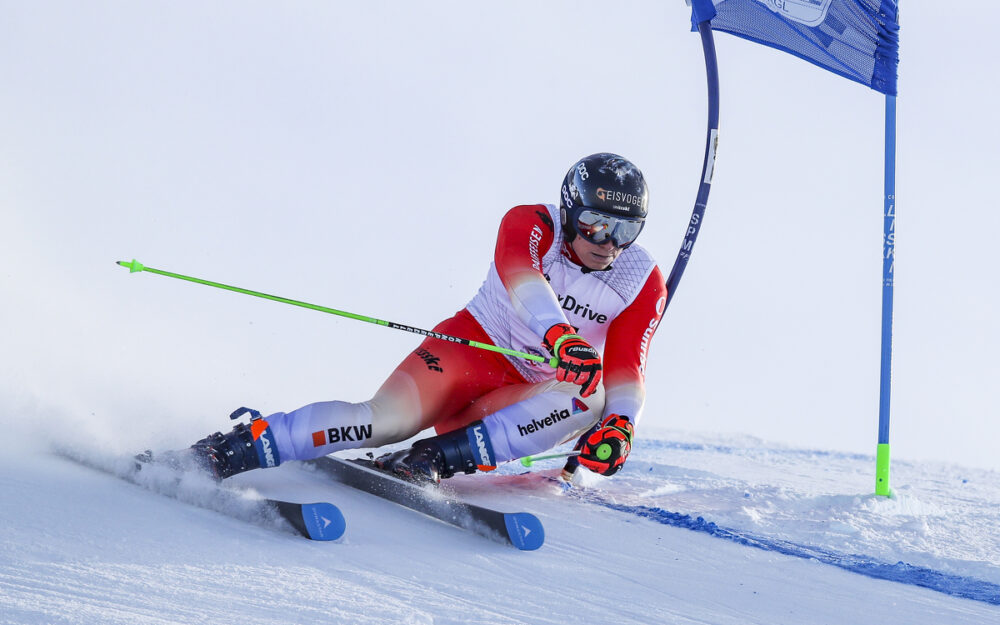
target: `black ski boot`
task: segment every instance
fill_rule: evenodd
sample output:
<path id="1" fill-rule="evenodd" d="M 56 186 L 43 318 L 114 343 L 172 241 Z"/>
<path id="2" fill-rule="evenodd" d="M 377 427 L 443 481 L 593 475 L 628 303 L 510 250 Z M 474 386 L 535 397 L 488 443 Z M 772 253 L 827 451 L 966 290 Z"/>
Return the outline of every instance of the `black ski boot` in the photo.
<path id="1" fill-rule="evenodd" d="M 207 471 L 219 480 L 253 469 L 278 466 L 280 461 L 274 439 L 267 423 L 258 411 L 246 408 L 240 408 L 231 415 L 232 420 L 246 413 L 251 413 L 251 424 L 237 424 L 230 433 L 217 432 L 194 443 L 187 452 L 198 467 Z"/>
<path id="2" fill-rule="evenodd" d="M 421 483 L 439 483 L 441 479 L 451 478 L 459 469 L 467 474 L 496 469 L 492 446 L 486 429 L 481 420 L 465 428 L 415 442 L 410 448 L 382 455 L 375 460 L 375 465 L 384 470 L 392 472 L 406 480 Z"/>
<path id="3" fill-rule="evenodd" d="M 190 448 L 196 463 L 220 481 L 233 475 L 261 467 L 250 427 L 242 423 L 235 426 L 231 432 L 224 434 L 217 432 L 194 443 Z"/>

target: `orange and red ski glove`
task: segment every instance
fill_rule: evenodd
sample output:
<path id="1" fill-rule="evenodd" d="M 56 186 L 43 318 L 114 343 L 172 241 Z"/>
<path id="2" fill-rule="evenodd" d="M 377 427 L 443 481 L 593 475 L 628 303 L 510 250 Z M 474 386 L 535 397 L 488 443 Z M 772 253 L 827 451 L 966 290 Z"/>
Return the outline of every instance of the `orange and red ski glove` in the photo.
<path id="1" fill-rule="evenodd" d="M 587 437 L 581 449 L 578 457 L 579 463 L 592 471 L 608 476 L 615 474 L 621 469 L 629 454 L 634 433 L 634 428 L 628 417 L 611 414 L 601 423 L 600 428 Z"/>
<path id="2" fill-rule="evenodd" d="M 594 393 L 602 377 L 602 366 L 600 354 L 568 324 L 560 323 L 552 326 L 545 333 L 543 344 L 556 359 L 556 380 L 570 382 L 581 386 L 580 395 L 586 397 Z"/>

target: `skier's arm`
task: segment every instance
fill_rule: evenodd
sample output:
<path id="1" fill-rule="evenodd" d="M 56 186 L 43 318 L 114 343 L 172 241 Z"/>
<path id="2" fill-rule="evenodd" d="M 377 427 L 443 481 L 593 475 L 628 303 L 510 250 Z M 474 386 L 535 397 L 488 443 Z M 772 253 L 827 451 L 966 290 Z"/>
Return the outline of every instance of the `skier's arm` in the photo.
<path id="1" fill-rule="evenodd" d="M 546 207 L 542 205 L 513 207 L 504 217 L 500 225 L 494 259 L 496 270 L 520 319 L 540 337 L 544 337 L 547 331 L 555 325 L 568 323 L 556 296 L 549 285 L 542 271 L 541 260 L 554 243 L 554 227 Z"/>
<path id="2" fill-rule="evenodd" d="M 606 398 L 604 412 L 600 426 L 581 441 L 579 463 L 593 471 L 609 477 L 621 469 L 630 453 L 635 424 L 640 416 L 645 398 L 644 371 L 651 341 L 665 308 L 667 291 L 660 270 L 655 266 L 640 293 L 626 309 L 611 322 L 605 350 L 605 382 Z"/>
<path id="3" fill-rule="evenodd" d="M 654 267 L 642 289 L 630 305 L 612 321 L 609 327 L 604 354 L 604 381 L 606 393 L 604 417 L 614 414 L 628 416 L 634 425 L 640 416 L 645 397 L 644 372 L 651 341 L 665 308 L 667 292 L 663 276 L 658 267 Z"/>

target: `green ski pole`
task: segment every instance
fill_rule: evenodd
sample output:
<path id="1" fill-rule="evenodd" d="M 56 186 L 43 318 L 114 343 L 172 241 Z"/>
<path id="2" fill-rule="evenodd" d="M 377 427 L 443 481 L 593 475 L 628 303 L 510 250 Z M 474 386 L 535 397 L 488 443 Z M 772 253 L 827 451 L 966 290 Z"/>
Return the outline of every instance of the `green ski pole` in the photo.
<path id="1" fill-rule="evenodd" d="M 581 452 L 577 451 L 572 451 L 570 452 L 566 452 L 546 454 L 531 456 L 525 456 L 520 459 L 521 464 L 526 467 L 530 467 L 537 461 L 555 458 L 561 458 L 578 456 Z"/>
<path id="2" fill-rule="evenodd" d="M 366 316 L 264 293 L 149 267 L 134 259 L 130 261 L 117 261 L 118 265 L 128 268 L 131 273 L 146 272 L 235 292 L 352 319 L 460 344 L 547 364 L 552 367 L 556 367 L 556 359 L 544 357 L 450 335 Z"/>

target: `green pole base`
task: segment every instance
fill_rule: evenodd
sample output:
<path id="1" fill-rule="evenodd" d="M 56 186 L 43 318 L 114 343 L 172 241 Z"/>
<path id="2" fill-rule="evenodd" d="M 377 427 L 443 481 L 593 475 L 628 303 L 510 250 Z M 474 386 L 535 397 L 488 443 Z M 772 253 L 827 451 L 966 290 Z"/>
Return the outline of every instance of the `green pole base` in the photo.
<path id="1" fill-rule="evenodd" d="M 889 476 L 890 472 L 890 446 L 887 444 L 877 444 L 876 469 L 876 495 L 890 497 L 891 493 Z"/>

